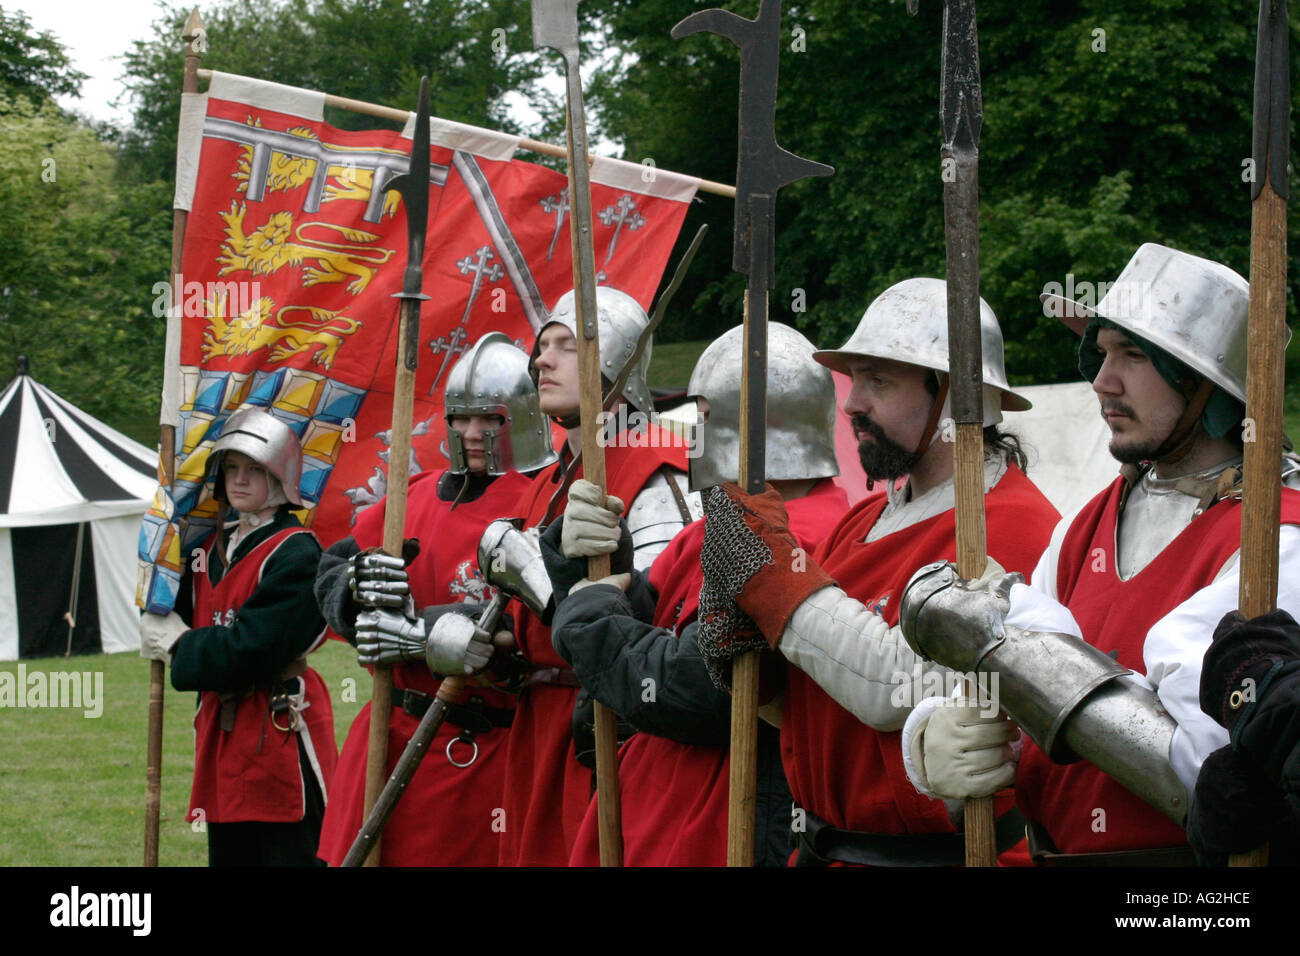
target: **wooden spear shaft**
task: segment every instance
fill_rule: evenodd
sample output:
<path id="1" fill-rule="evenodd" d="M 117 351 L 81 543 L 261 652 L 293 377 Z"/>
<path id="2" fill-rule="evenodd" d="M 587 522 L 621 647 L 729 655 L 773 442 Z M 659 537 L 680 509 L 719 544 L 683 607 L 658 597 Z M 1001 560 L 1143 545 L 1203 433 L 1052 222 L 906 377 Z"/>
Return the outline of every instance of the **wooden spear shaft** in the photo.
<path id="1" fill-rule="evenodd" d="M 163 726 L 165 664 L 154 659 L 150 664 L 146 769 L 144 867 L 158 866 L 161 795 L 162 732 Z M 202 20 L 196 7 L 191 13 L 181 31 L 185 61 L 182 93 L 197 93 L 199 61 L 204 48 Z M 173 230 L 170 265 L 171 279 L 170 302 L 173 316 L 178 315 L 183 299 L 183 283 L 181 275 L 184 238 L 188 214 L 185 209 L 174 209 L 173 214 Z M 174 479 L 175 465 L 175 423 L 167 422 L 160 425 L 160 477 L 164 487 L 170 487 Z M 164 360 L 169 363 L 179 363 L 179 356 L 168 354 Z"/>
<path id="2" fill-rule="evenodd" d="M 1253 158 L 1258 184 L 1252 203 L 1247 348 L 1246 417 L 1243 438 L 1243 472 L 1239 610 L 1247 620 L 1271 612 L 1276 606 L 1280 525 L 1282 430 L 1286 340 L 1286 262 L 1289 132 L 1289 76 L 1287 20 L 1284 0 L 1261 0 L 1256 65 Z M 1251 852 L 1231 855 L 1229 866 L 1267 866 L 1267 844 Z"/>

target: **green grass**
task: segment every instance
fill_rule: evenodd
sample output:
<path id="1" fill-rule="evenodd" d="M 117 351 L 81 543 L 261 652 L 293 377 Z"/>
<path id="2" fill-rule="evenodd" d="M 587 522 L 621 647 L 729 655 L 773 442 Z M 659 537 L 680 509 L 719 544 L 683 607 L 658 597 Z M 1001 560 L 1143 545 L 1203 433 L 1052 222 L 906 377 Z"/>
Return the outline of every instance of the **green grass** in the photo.
<path id="1" fill-rule="evenodd" d="M 676 387 L 683 388 L 687 386 L 691 373 L 700 355 L 712 340 L 689 341 L 661 344 L 657 342 L 653 344 L 647 382 L 651 387 L 666 388 Z"/>
<path id="2" fill-rule="evenodd" d="M 102 674 L 102 716 L 86 718 L 81 709 L 34 709 L 0 708 L 0 866 L 138 866 L 142 861 L 149 666 L 134 653 L 24 660 L 26 674 L 78 671 Z M 168 684 L 165 695 L 162 796 L 159 861 L 162 866 L 206 866 L 206 834 L 194 832 L 185 821 L 192 773 L 194 693 L 173 691 Z M 370 695 L 369 679 L 356 663 L 353 649 L 331 640 L 310 658 L 331 693 L 337 741 L 341 744 L 350 723 Z M 18 662 L 0 663 L 0 672 L 18 673 Z M 343 700 L 347 678 L 353 678 L 351 701 Z"/>

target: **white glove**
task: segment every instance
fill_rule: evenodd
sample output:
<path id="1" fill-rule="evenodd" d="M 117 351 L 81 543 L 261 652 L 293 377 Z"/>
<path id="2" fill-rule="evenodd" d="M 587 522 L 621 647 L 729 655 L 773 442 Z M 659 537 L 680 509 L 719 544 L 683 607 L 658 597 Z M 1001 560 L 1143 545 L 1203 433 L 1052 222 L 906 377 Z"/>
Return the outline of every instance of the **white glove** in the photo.
<path id="1" fill-rule="evenodd" d="M 566 558 L 590 557 L 594 555 L 611 554 L 617 551 L 621 534 L 619 520 L 625 506 L 619 498 L 611 495 L 604 495 L 598 487 L 585 479 L 577 479 L 570 488 L 562 526 L 561 549 Z"/>
<path id="2" fill-rule="evenodd" d="M 945 799 L 965 799 L 990 795 L 1014 782 L 1018 756 L 1012 745 L 1020 737 L 1017 726 L 1003 714 L 988 715 L 989 706 L 965 697 L 959 697 L 933 709 L 920 731 L 912 733 L 910 743 L 912 769 L 921 777 L 921 788 Z"/>
<path id="3" fill-rule="evenodd" d="M 157 660 L 169 665 L 171 660 L 171 651 L 179 637 L 191 628 L 174 611 L 164 616 L 146 612 L 140 618 L 140 657 L 151 660 Z"/>

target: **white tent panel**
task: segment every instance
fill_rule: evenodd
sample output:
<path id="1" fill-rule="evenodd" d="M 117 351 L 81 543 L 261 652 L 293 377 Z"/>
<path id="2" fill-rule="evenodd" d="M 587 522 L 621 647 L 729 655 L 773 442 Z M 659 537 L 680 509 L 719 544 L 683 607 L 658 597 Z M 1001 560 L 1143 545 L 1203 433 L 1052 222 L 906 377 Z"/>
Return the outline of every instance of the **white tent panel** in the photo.
<path id="1" fill-rule="evenodd" d="M 84 497 L 67 476 L 58 460 L 35 401 L 24 401 L 22 405 L 15 464 L 11 477 L 9 513 L 12 517 L 21 514 L 40 515 L 45 519 L 35 523 L 44 524 L 53 523 L 46 517 L 51 511 L 84 502 Z M 55 441 L 58 441 L 56 421 Z"/>
<path id="2" fill-rule="evenodd" d="M 14 576 L 11 533 L 8 528 L 0 527 L 0 661 L 17 660 L 19 656 L 18 606 Z"/>
<path id="3" fill-rule="evenodd" d="M 138 512 L 97 521 L 91 525 L 102 649 L 106 653 L 139 649 L 139 613 L 133 598 L 136 581 L 136 548 L 143 506 Z"/>
<path id="4" fill-rule="evenodd" d="M 72 407 L 47 389 L 42 389 L 42 397 L 50 400 L 55 419 L 54 431 L 55 439 L 72 437 L 94 459 L 94 463 L 103 474 L 126 491 L 131 499 L 151 499 L 156 482 L 152 476 L 144 475 L 113 455 L 113 446 L 140 459 L 145 466 L 151 468 L 155 465 L 154 456 L 140 456 L 138 451 L 144 447 Z"/>
<path id="5" fill-rule="evenodd" d="M 1119 472 L 1119 464 L 1109 453 L 1110 430 L 1100 415 L 1097 398 L 1088 382 L 1023 387 L 1016 390 L 1034 403 L 1031 411 L 1005 415 L 1003 427 L 1023 438 L 1029 447 L 1029 476 L 1063 516 L 1071 514 L 1112 482 Z"/>

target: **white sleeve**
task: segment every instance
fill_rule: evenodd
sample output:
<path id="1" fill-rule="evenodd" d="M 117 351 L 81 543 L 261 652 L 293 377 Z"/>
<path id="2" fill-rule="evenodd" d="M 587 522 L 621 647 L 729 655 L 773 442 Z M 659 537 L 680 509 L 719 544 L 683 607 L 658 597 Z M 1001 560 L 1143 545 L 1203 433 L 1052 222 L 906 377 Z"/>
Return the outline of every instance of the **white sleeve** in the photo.
<path id="1" fill-rule="evenodd" d="M 1143 651 L 1147 680 L 1156 691 L 1163 707 L 1178 724 L 1170 745 L 1170 763 L 1190 793 L 1205 756 L 1228 743 L 1228 733 L 1200 709 L 1199 688 L 1203 659 L 1219 622 L 1225 614 L 1239 608 L 1240 554 L 1233 554 L 1213 582 L 1190 597 L 1154 625 L 1146 635 Z M 1280 545 L 1277 607 L 1296 617 L 1300 612 L 1300 527 L 1287 525 L 1280 528 Z"/>
<path id="2" fill-rule="evenodd" d="M 879 731 L 900 730 L 913 707 L 922 697 L 946 693 L 957 679 L 948 668 L 921 659 L 908 646 L 900 628 L 887 625 L 882 617 L 848 596 L 838 587 L 825 587 L 811 594 L 795 611 L 782 634 L 778 649 L 787 659 L 814 680 L 832 698 L 864 723 Z"/>

